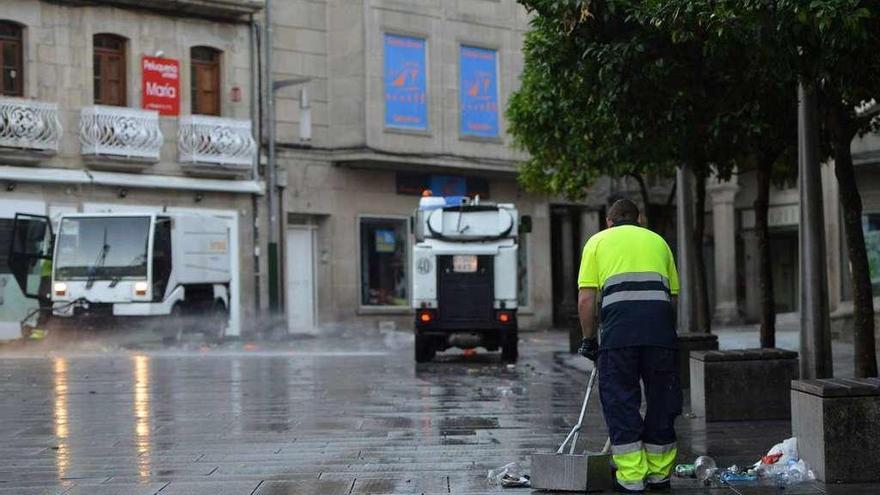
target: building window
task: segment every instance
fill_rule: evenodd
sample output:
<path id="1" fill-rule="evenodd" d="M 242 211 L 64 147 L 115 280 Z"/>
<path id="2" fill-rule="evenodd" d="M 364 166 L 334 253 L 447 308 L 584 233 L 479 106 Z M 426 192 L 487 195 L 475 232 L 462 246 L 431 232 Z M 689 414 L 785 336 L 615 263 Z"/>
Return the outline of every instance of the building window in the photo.
<path id="1" fill-rule="evenodd" d="M 21 25 L 6 21 L 0 21 L 0 96 L 23 96 L 23 48 L 22 37 L 23 31 Z"/>
<path id="2" fill-rule="evenodd" d="M 467 177 L 447 175 L 425 174 L 418 174 L 403 172 L 398 172 L 396 178 L 397 194 L 419 196 L 429 189 L 434 196 L 466 196 L 473 197 L 478 196 L 482 199 L 489 199 L 489 181 L 482 177 Z"/>
<path id="3" fill-rule="evenodd" d="M 94 47 L 93 61 L 94 69 L 94 104 L 117 106 L 126 106 L 126 68 L 125 39 L 119 36 L 111 34 L 98 34 L 93 37 Z"/>
<path id="4" fill-rule="evenodd" d="M 195 115 L 210 115 L 219 116 L 221 112 L 220 105 L 220 51 L 209 47 L 191 47 L 191 113 Z"/>
<path id="5" fill-rule="evenodd" d="M 376 218 L 363 218 L 360 222 L 361 291 L 361 305 L 366 306 L 407 307 L 409 303 L 409 288 L 407 254 L 407 221 L 400 219 Z"/>

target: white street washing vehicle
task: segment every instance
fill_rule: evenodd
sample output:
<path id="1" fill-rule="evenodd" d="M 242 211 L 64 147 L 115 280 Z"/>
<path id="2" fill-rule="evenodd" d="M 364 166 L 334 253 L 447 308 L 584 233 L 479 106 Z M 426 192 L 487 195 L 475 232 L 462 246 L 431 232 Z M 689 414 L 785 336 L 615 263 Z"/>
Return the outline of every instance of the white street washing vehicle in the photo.
<path id="1" fill-rule="evenodd" d="M 413 218 L 415 238 L 413 253 L 413 306 L 415 310 L 415 358 L 417 362 L 430 361 L 438 350 L 442 351 L 452 347 L 469 348 L 481 346 L 492 352 L 501 348 L 503 361 L 515 361 L 518 355 L 517 315 L 518 301 L 518 234 L 530 229 L 530 218 L 524 216 L 521 223 L 514 205 L 483 203 L 463 197 L 427 197 L 422 198 Z"/>
<path id="2" fill-rule="evenodd" d="M 229 229 L 222 219 L 190 213 L 101 214 L 68 214 L 60 218 L 56 237 L 48 217 L 18 214 L 15 219 L 9 266 L 26 296 L 43 299 L 44 311 L 52 313 L 46 326 L 50 331 L 67 328 L 95 328 L 136 321 L 156 321 L 157 316 L 176 319 L 170 324 L 157 324 L 166 339 L 178 338 L 184 329 L 204 332 L 209 338 L 222 339 L 228 323 L 230 270 Z"/>

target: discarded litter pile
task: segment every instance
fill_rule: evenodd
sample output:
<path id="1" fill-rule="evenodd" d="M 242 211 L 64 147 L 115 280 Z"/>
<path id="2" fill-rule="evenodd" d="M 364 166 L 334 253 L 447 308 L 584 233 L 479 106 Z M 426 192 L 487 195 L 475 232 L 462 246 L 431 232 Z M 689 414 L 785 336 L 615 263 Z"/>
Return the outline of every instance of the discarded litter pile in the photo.
<path id="1" fill-rule="evenodd" d="M 675 476 L 686 478 L 696 478 L 706 485 L 763 484 L 773 484 L 781 487 L 815 480 L 815 475 L 798 455 L 796 438 L 790 438 L 774 446 L 757 462 L 753 466 L 743 467 L 733 465 L 724 469 L 719 469 L 713 459 L 707 456 L 699 456 L 693 464 L 680 464 L 675 467 Z"/>
<path id="2" fill-rule="evenodd" d="M 522 469 L 516 461 L 496 469 L 489 470 L 487 479 L 489 483 L 495 485 L 499 485 L 505 488 L 519 488 L 530 487 L 531 484 L 529 475 L 523 473 Z"/>

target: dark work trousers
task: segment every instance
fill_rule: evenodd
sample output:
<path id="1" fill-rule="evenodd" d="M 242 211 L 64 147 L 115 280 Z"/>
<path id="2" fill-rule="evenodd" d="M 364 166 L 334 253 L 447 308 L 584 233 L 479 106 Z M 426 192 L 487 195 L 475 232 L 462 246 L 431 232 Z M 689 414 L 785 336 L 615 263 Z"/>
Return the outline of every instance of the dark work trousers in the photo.
<path id="1" fill-rule="evenodd" d="M 674 443 L 676 439 L 674 424 L 675 418 L 682 413 L 682 394 L 678 370 L 678 350 L 659 347 L 636 346 L 631 347 L 601 350 L 599 354 L 598 365 L 599 387 L 604 417 L 607 424 L 612 445 L 621 445 L 641 442 L 645 444 L 664 445 Z M 640 381 L 644 384 L 647 408 L 644 420 L 640 414 L 642 393 Z"/>

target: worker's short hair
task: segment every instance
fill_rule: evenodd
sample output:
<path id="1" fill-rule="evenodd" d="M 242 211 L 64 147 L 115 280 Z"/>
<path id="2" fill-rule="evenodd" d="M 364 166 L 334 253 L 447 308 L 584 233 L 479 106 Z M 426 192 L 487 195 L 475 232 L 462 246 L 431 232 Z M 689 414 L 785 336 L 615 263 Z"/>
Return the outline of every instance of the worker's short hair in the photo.
<path id="1" fill-rule="evenodd" d="M 613 225 L 621 222 L 637 222 L 639 218 L 640 212 L 638 206 L 632 201 L 628 199 L 619 199 L 612 204 L 607 213 L 607 218 Z"/>

